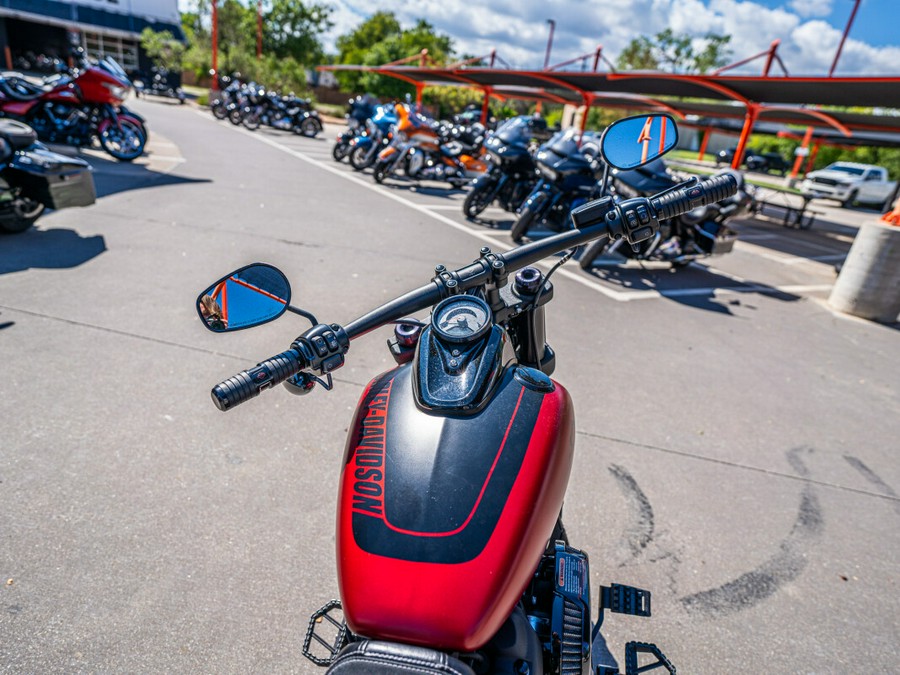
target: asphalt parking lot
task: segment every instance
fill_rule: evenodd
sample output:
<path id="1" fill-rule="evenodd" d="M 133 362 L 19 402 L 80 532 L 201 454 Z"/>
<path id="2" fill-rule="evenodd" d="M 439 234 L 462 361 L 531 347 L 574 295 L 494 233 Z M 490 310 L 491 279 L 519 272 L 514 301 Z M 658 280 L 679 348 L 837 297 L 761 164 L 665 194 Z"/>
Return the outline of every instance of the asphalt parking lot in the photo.
<path id="1" fill-rule="evenodd" d="M 392 182 L 387 186 L 330 159 L 335 128 L 314 140 L 266 129 L 247 133 L 192 107 L 137 100 L 133 106 L 149 119 L 149 157 L 126 167 L 90 151 L 100 197 L 95 206 L 49 214 L 25 235 L 0 238 L 0 509 L 0 671 L 12 673 L 316 673 L 300 654 L 309 614 L 337 594 L 333 529 L 342 449 L 353 406 L 369 380 L 392 365 L 383 330 L 354 343 L 333 390 L 295 399 L 279 388 L 225 415 L 215 410 L 207 394 L 213 384 L 285 348 L 307 326 L 293 316 L 252 331 L 217 336 L 202 330 L 193 307 L 198 292 L 230 270 L 259 259 L 280 266 L 292 281 L 296 303 L 327 321 L 344 322 L 429 279 L 437 262 L 454 268 L 474 260 L 482 246 L 508 249 L 511 215 L 493 208 L 473 223 L 460 213 L 464 192 Z M 676 272 L 662 266 L 600 264 L 587 274 L 573 265 L 557 272 L 547 334 L 558 356 L 555 377 L 573 394 L 578 446 L 565 509 L 571 542 L 591 555 L 591 584 L 628 583 L 653 591 L 653 618 L 609 617 L 603 627 L 619 660 L 626 640 L 655 641 L 684 673 L 876 673 L 896 671 L 900 633 L 900 538 L 900 333 L 897 328 L 835 315 L 824 303 L 860 220 L 877 214 L 823 207 L 811 230 L 785 229 L 777 220 L 742 220 L 734 252 Z"/>

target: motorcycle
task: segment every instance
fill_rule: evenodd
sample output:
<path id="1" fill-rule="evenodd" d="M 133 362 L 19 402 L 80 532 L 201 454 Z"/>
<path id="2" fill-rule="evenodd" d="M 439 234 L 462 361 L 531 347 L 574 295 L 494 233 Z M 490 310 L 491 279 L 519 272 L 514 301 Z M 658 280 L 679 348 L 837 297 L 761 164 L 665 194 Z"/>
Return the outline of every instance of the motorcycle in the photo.
<path id="1" fill-rule="evenodd" d="M 336 540 L 340 596 L 312 614 L 303 649 L 305 656 L 335 675 L 409 672 L 460 675 L 483 673 L 615 675 L 620 670 L 599 629 L 605 611 L 651 616 L 650 592 L 618 583 L 600 588 L 598 619 L 593 623 L 588 556 L 568 541 L 561 510 L 574 455 L 575 428 L 572 400 L 564 387 L 552 379 L 556 356 L 546 341 L 546 304 L 554 297 L 550 276 L 579 246 L 596 239 L 623 239 L 635 245 L 653 236 L 660 221 L 729 195 L 736 185 L 730 175 L 702 183 L 690 181 L 664 195 L 616 202 L 607 196 L 572 211 L 574 228 L 499 254 L 484 248 L 476 261 L 452 272 L 439 265 L 433 279 L 345 325 L 320 323 L 311 313 L 292 305 L 290 283 L 280 270 L 260 262 L 231 272 L 199 294 L 196 310 L 205 328 L 221 334 L 269 322 L 290 311 L 313 324 L 283 352 L 214 386 L 211 393 L 214 404 L 225 412 L 282 382 L 294 394 L 307 395 L 318 386 L 330 390 L 353 340 L 385 325 L 395 325 L 389 347 L 397 366 L 373 379 L 363 392 L 348 433 L 339 488 Z M 607 128 L 602 146 L 608 163 L 634 168 L 635 139 L 648 118 L 668 126 L 667 140 L 649 157 L 674 147 L 675 123 L 668 115 L 624 119 Z M 676 672 L 658 646 L 630 641 L 625 649 L 627 675 L 657 667 Z M 564 255 L 546 275 L 533 264 L 565 251 Z M 431 308 L 430 321 L 420 322 L 406 317 Z M 337 630 L 326 639 L 321 632 L 330 626 Z"/>
<path id="2" fill-rule="evenodd" d="M 36 141 L 36 133 L 25 124 L 11 120 L 0 120 L 0 231 L 7 233 L 20 233 L 31 227 L 47 208 L 56 210 L 93 204 L 97 196 L 89 164 L 81 159 L 71 158 L 52 152 Z"/>
<path id="3" fill-rule="evenodd" d="M 378 106 L 376 100 L 367 95 L 365 96 L 357 96 L 349 100 L 346 116 L 348 126 L 337 137 L 331 152 L 334 160 L 339 162 L 348 156 L 351 149 L 350 142 L 361 133 L 360 127 L 364 127 L 367 120 L 375 114 Z"/>
<path id="4" fill-rule="evenodd" d="M 538 174 L 530 146 L 532 139 L 546 130 L 546 122 L 540 117 L 520 116 L 506 121 L 485 141 L 484 146 L 490 160 L 490 167 L 486 172 L 474 180 L 463 204 L 463 213 L 469 218 L 475 218 L 495 201 L 505 210 L 513 212 L 517 211 L 538 182 Z"/>
<path id="5" fill-rule="evenodd" d="M 510 231 L 511 239 L 519 244 L 527 232 L 539 224 L 556 232 L 567 226 L 568 216 L 572 209 L 599 196 L 599 178 L 603 165 L 598 152 L 597 139 L 587 131 L 583 139 L 577 130 L 569 129 L 555 133 L 548 142 L 540 147 L 535 157 L 535 162 L 541 178 L 518 211 L 518 216 Z"/>
<path id="6" fill-rule="evenodd" d="M 397 118 L 392 106 L 379 106 L 373 116 L 365 121 L 365 128 L 349 142 L 350 147 L 348 155 L 350 164 L 357 170 L 363 170 L 374 164 L 380 151 L 391 142 L 394 125 L 397 123 Z"/>
<path id="7" fill-rule="evenodd" d="M 147 139 L 145 120 L 121 106 L 131 84 L 121 66 L 108 56 L 95 63 L 85 63 L 68 75 L 58 75 L 47 79 L 43 85 L 37 85 L 16 74 L 0 78 L 0 116 L 17 119 L 32 127 L 43 141 L 79 146 L 90 146 L 96 138 L 108 154 L 121 161 L 131 161 L 142 155 Z"/>
<path id="8" fill-rule="evenodd" d="M 154 66 L 146 78 L 142 75 L 134 79 L 134 88 L 136 97 L 145 96 L 155 96 L 174 99 L 183 105 L 186 100 L 186 95 L 180 85 L 180 76 L 169 71 L 165 68 Z"/>
<path id="9" fill-rule="evenodd" d="M 727 254 L 733 249 L 738 235 L 725 224 L 732 218 L 751 212 L 755 201 L 753 193 L 740 172 L 728 170 L 715 175 L 732 174 L 737 184 L 737 192 L 723 201 L 704 206 L 663 222 L 655 235 L 635 249 L 618 242 L 593 242 L 584 249 L 578 261 L 581 269 L 590 270 L 599 256 L 617 254 L 627 259 L 668 262 L 675 269 L 683 267 L 698 259 Z M 646 196 L 677 187 L 678 181 L 669 173 L 662 160 L 658 159 L 636 170 L 614 172 L 611 190 L 620 198 Z"/>
<path id="10" fill-rule="evenodd" d="M 251 85 L 248 88 L 248 101 L 242 109 L 241 123 L 250 130 L 256 130 L 262 123 L 277 129 L 290 131 L 311 138 L 316 136 L 323 128 L 318 112 L 312 108 L 308 99 L 300 99 L 293 95 L 284 96 L 274 91 L 267 91 L 263 87 Z"/>
<path id="11" fill-rule="evenodd" d="M 472 157 L 461 153 L 462 146 L 457 143 L 454 147 L 447 143 L 443 143 L 434 123 L 415 111 L 410 105 L 396 104 L 398 122 L 391 143 L 380 151 L 373 167 L 373 177 L 377 183 L 381 183 L 389 176 L 403 175 L 412 181 L 431 180 L 450 183 L 454 187 L 459 188 L 469 182 L 467 163 L 474 162 Z"/>

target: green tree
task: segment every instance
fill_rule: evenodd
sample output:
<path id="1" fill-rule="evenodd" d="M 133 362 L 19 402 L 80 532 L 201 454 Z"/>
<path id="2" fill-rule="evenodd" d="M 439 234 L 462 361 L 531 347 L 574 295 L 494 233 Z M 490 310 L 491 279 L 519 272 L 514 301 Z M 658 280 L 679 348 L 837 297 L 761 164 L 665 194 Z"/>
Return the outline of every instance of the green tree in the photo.
<path id="1" fill-rule="evenodd" d="M 676 34 L 668 28 L 652 37 L 641 36 L 632 40 L 619 55 L 616 66 L 621 70 L 661 70 L 674 73 L 703 73 L 725 65 L 730 54 L 729 44 L 731 36 L 710 33 L 701 38 L 699 48 L 695 44 L 695 39 L 686 34 Z"/>
<path id="2" fill-rule="evenodd" d="M 299 0 L 271 0 L 270 8 L 263 16 L 264 51 L 273 53 L 280 58 L 290 57 L 302 63 L 311 65 L 322 63 L 324 52 L 319 36 L 333 26 L 330 16 L 333 10 L 330 6 L 316 3 L 304 3 Z"/>
<path id="3" fill-rule="evenodd" d="M 339 38 L 337 44 L 340 52 L 338 62 L 373 66 L 382 65 L 420 53 L 423 49 L 427 50 L 429 59 L 437 63 L 445 63 L 453 57 L 452 39 L 448 36 L 438 33 L 430 23 L 421 18 L 412 29 L 402 29 L 392 13 L 380 12 L 349 33 Z M 368 92 L 385 99 L 398 99 L 415 91 L 414 86 L 400 80 L 370 72 L 339 72 L 338 77 L 343 89 L 353 92 Z"/>
<path id="4" fill-rule="evenodd" d="M 185 44 L 175 38 L 169 30 L 157 32 L 148 27 L 143 30 L 140 37 L 141 45 L 149 58 L 153 61 L 155 65 L 171 71 L 180 73 L 183 67 L 183 59 L 186 49 Z"/>

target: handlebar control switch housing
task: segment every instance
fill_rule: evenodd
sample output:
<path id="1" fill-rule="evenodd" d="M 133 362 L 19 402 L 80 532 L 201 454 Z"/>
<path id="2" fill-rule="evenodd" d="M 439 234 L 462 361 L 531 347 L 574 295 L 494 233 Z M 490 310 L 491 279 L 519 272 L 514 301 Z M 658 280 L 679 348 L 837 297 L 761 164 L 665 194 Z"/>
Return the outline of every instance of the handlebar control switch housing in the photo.
<path id="1" fill-rule="evenodd" d="M 291 347 L 303 355 L 307 368 L 325 375 L 339 368 L 344 365 L 344 355 L 349 349 L 350 339 L 344 329 L 337 324 L 317 324 L 295 340 Z"/>

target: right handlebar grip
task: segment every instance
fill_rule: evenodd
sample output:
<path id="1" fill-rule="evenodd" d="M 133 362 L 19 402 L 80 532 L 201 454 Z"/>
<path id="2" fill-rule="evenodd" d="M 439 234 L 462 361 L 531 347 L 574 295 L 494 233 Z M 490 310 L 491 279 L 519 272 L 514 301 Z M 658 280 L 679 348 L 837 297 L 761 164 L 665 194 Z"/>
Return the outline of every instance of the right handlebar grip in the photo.
<path id="1" fill-rule="evenodd" d="M 658 198 L 651 199 L 651 205 L 657 213 L 658 221 L 676 217 L 695 208 L 720 201 L 735 194 L 738 187 L 737 181 L 732 174 L 723 174 L 700 182 L 694 185 L 669 192 Z"/>
<path id="2" fill-rule="evenodd" d="M 297 350 L 291 349 L 265 360 L 253 368 L 242 372 L 216 385 L 211 391 L 213 401 L 220 411 L 226 411 L 248 400 L 257 396 L 264 390 L 283 382 L 303 369 L 305 365 L 301 355 Z"/>

